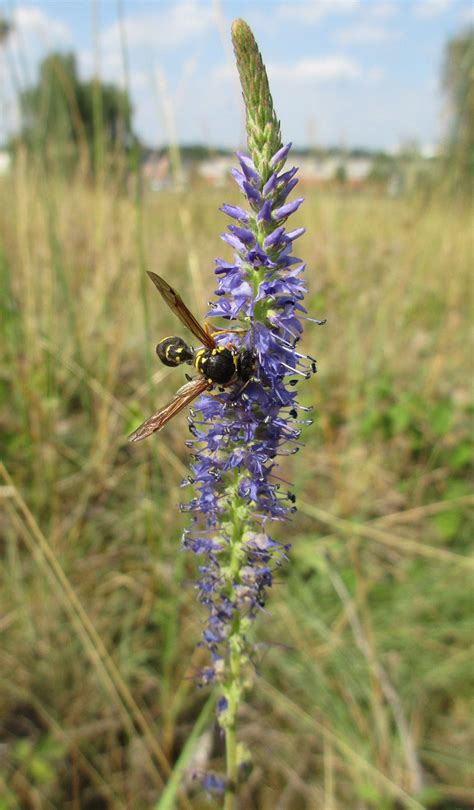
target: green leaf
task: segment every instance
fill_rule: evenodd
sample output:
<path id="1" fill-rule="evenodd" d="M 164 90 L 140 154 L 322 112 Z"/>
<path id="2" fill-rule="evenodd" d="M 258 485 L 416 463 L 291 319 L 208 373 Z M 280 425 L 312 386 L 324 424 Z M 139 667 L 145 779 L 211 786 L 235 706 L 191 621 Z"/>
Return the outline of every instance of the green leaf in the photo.
<path id="1" fill-rule="evenodd" d="M 430 421 L 433 432 L 436 436 L 441 437 L 446 435 L 451 427 L 453 416 L 453 407 L 451 402 L 445 401 L 440 403 L 435 407 L 430 415 Z"/>
<path id="2" fill-rule="evenodd" d="M 471 442 L 465 441 L 459 444 L 452 452 L 450 461 L 452 469 L 459 470 L 465 467 L 469 467 L 472 462 L 473 454 L 473 448 Z"/>
<path id="3" fill-rule="evenodd" d="M 434 516 L 433 521 L 444 540 L 450 540 L 456 537 L 461 526 L 463 518 L 462 513 L 458 510 L 450 510 Z"/>
<path id="4" fill-rule="evenodd" d="M 49 784 L 53 782 L 55 778 L 55 770 L 49 762 L 45 758 L 38 754 L 33 757 L 28 766 L 28 773 L 35 781 L 41 784 Z"/>

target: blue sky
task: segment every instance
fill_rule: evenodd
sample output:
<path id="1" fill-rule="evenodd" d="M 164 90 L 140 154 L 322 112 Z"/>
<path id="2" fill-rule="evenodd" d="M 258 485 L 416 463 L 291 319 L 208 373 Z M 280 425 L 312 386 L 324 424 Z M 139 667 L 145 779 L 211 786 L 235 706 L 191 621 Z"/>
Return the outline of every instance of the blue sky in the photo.
<path id="1" fill-rule="evenodd" d="M 244 136 L 239 90 L 230 42 L 230 24 L 237 17 L 243 17 L 252 27 L 266 62 L 277 113 L 281 120 L 284 138 L 298 144 L 360 146 L 391 149 L 412 138 L 427 147 L 437 143 L 446 124 L 446 107 L 440 93 L 440 71 L 445 41 L 472 22 L 472 3 L 463 0 L 297 0 L 292 2 L 191 0 L 173 2 L 132 0 L 40 0 L 30 3 L 0 0 L 0 14 L 14 22 L 15 31 L 7 47 L 0 50 L 0 142 L 17 121 L 13 84 L 23 86 L 34 79 L 40 58 L 51 49 L 74 50 L 81 74 L 85 79 L 97 70 L 105 80 L 129 84 L 134 107 L 136 128 L 145 141 L 154 146 L 176 136 L 180 142 L 203 142 L 235 148 L 242 144 Z"/>

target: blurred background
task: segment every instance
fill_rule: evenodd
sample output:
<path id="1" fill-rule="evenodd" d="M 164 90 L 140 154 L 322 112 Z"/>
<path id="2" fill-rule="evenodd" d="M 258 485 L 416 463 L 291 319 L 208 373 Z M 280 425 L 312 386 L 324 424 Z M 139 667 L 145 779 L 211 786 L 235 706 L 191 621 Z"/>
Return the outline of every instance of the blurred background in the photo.
<path id="1" fill-rule="evenodd" d="M 230 41 L 230 23 L 240 15 L 251 25 L 264 56 L 285 142 L 292 139 L 305 204 L 293 221 L 308 230 L 297 246 L 308 265 L 309 310 L 328 324 L 306 328 L 304 349 L 319 359 L 319 373 L 301 392 L 317 413 L 301 453 L 284 463 L 282 476 L 295 482 L 299 512 L 281 538 L 294 544 L 290 561 L 280 575 L 255 627 L 256 683 L 241 712 L 240 736 L 255 755 L 240 807 L 252 810 L 373 810 L 473 808 L 474 799 L 472 703 L 472 498 L 470 482 L 472 424 L 470 328 L 474 154 L 474 40 L 471 4 L 454 0 L 174 3 L 122 0 L 6 2 L 0 5 L 0 548 L 0 810 L 67 808 L 74 810 L 209 808 L 221 806 L 195 789 L 191 773 L 222 768 L 222 742 L 214 730 L 209 694 L 195 687 L 193 676 L 206 659 L 196 645 L 204 623 L 192 586 L 196 563 L 179 549 L 184 520 L 177 507 L 188 462 L 186 415 L 140 446 L 127 446 L 126 435 L 168 398 L 183 382 L 182 371 L 159 366 L 153 350 L 157 339 L 180 330 L 144 275 L 147 268 L 171 280 L 201 318 L 214 288 L 214 257 L 232 255 L 218 238 L 227 223 L 218 206 L 239 200 L 229 176 L 234 150 L 245 145 L 242 109 Z"/>

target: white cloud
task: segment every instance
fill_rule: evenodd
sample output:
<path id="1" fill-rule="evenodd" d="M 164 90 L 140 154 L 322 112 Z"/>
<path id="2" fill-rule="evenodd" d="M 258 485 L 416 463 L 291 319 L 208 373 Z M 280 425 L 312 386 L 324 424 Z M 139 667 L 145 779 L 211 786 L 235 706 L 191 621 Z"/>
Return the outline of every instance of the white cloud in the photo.
<path id="1" fill-rule="evenodd" d="M 282 4 L 278 9 L 278 15 L 280 18 L 289 19 L 294 23 L 299 23 L 307 25 L 311 25 L 318 24 L 324 17 L 332 15 L 351 14 L 360 8 L 362 0 L 303 0 L 303 2 L 291 2 Z"/>
<path id="2" fill-rule="evenodd" d="M 414 5 L 414 12 L 416 17 L 423 19 L 433 18 L 450 10 L 456 5 L 455 0 L 419 0 Z"/>
<path id="3" fill-rule="evenodd" d="M 329 81 L 343 79 L 356 79 L 361 77 L 362 73 L 361 67 L 352 59 L 343 55 L 334 55 L 317 58 L 308 58 L 290 63 L 271 63 L 267 65 L 268 74 L 270 79 L 284 79 L 301 82 L 310 81 Z"/>
<path id="4" fill-rule="evenodd" d="M 123 49 L 124 43 L 129 56 L 129 76 L 132 89 L 150 87 L 153 83 L 153 69 L 158 54 L 200 42 L 216 26 L 215 13 L 211 5 L 205 5 L 195 0 L 184 0 L 180 2 L 160 5 L 148 5 L 147 9 L 136 14 L 130 13 L 124 18 L 123 25 L 124 42 L 119 22 L 115 22 L 100 32 L 99 62 L 98 69 L 103 78 L 123 85 L 125 76 Z M 81 73 L 84 77 L 88 77 L 96 71 L 96 60 L 93 50 L 85 49 L 79 52 L 79 62 Z M 189 64 L 183 59 L 185 74 L 183 81 L 189 76 Z"/>
<path id="5" fill-rule="evenodd" d="M 226 81 L 233 79 L 238 80 L 238 75 L 236 67 L 227 62 L 219 65 L 215 66 L 210 75 L 211 79 L 217 82 Z"/>
<path id="6" fill-rule="evenodd" d="M 58 19 L 54 16 L 46 14 L 44 10 L 34 6 L 18 6 L 13 10 L 12 17 L 13 30 L 11 35 L 13 39 L 16 32 L 20 31 L 23 36 L 27 35 L 37 37 L 41 40 L 42 43 L 47 45 L 53 42 L 61 42 L 70 43 L 72 40 L 72 33 L 66 24 Z"/>
<path id="7" fill-rule="evenodd" d="M 325 18 L 332 16 L 353 16 L 357 15 L 366 19 L 388 19 L 398 14 L 403 5 L 402 0 L 297 0 L 297 2 L 285 2 L 278 6 L 277 14 L 271 18 L 307 25 L 317 25 Z M 426 0 L 426 2 L 443 3 L 451 0 Z M 418 3 L 424 0 L 413 0 Z"/>
<path id="8" fill-rule="evenodd" d="M 322 57 L 312 57 L 304 58 L 294 62 L 268 62 L 267 67 L 270 83 L 274 81 L 287 81 L 302 84 L 309 82 L 315 82 L 322 83 L 340 80 L 354 80 L 365 79 L 372 83 L 379 83 L 384 77 L 384 71 L 378 67 L 373 67 L 366 70 L 357 62 L 344 54 L 335 54 Z M 217 85 L 222 82 L 237 78 L 237 69 L 227 63 L 216 66 L 212 73 L 211 77 Z"/>
<path id="9" fill-rule="evenodd" d="M 385 71 L 381 68 L 377 67 L 373 67 L 368 70 L 365 75 L 369 82 L 373 84 L 378 84 L 384 80 L 385 76 Z"/>
<path id="10" fill-rule="evenodd" d="M 376 26 L 367 24 L 358 24 L 341 30 L 336 33 L 334 38 L 338 41 L 345 44 L 352 43 L 369 43 L 374 44 L 388 41 L 394 37 L 394 33 L 380 26 Z"/>
<path id="11" fill-rule="evenodd" d="M 401 6 L 400 2 L 396 0 L 391 0 L 387 2 L 383 0 L 378 0 L 380 1 L 372 3 L 370 7 L 371 15 L 376 18 L 390 18 L 398 14 Z"/>
<path id="12" fill-rule="evenodd" d="M 145 12 L 127 15 L 124 20 L 124 28 L 127 47 L 131 48 L 142 47 L 151 47 L 155 50 L 160 49 L 170 50 L 176 47 L 199 39 L 215 25 L 215 13 L 212 6 L 202 4 L 193 0 L 188 0 L 159 7 L 151 7 Z M 114 23 L 104 33 L 101 39 L 104 47 L 121 47 L 121 31 L 118 23 Z"/>
<path id="13" fill-rule="evenodd" d="M 123 85 L 125 78 L 125 68 L 123 54 L 123 45 L 125 44 L 129 57 L 129 77 L 132 90 L 152 86 L 154 65 L 158 54 L 197 43 L 202 44 L 203 37 L 216 27 L 215 13 L 211 5 L 204 5 L 196 0 L 184 0 L 164 5 L 149 5 L 146 10 L 136 14 L 130 13 L 124 18 L 123 25 L 124 42 L 119 22 L 115 22 L 100 32 L 99 63 L 96 67 L 95 53 L 89 49 L 83 49 L 79 54 L 80 73 L 85 77 L 91 76 L 97 68 L 104 79 Z M 184 74 L 181 78 L 182 83 L 189 77 L 189 61 L 195 59 L 193 54 L 187 62 L 183 58 Z"/>
<path id="14" fill-rule="evenodd" d="M 465 4 L 463 3 L 460 10 L 460 18 L 462 23 L 473 24 L 474 22 L 474 6 L 470 3 Z"/>
<path id="15" fill-rule="evenodd" d="M 97 68 L 103 79 L 117 82 L 123 79 L 124 73 L 122 52 L 119 49 L 111 48 L 104 49 L 100 48 L 99 59 L 98 65 L 94 51 L 90 49 L 80 51 L 78 55 L 78 60 L 80 68 L 80 73 L 82 77 L 87 78 L 95 74 Z"/>
<path id="16" fill-rule="evenodd" d="M 15 74 L 19 76 L 23 85 L 31 85 L 35 80 L 38 65 L 49 50 L 70 50 L 73 42 L 72 30 L 55 15 L 49 15 L 44 9 L 31 5 L 17 5 L 12 7 L 9 14 L 5 14 L 7 22 L 11 24 L 11 31 L 8 37 L 8 43 L 10 55 L 7 65 L 7 72 L 3 79 L 6 102 L 4 110 L 0 111 L 0 119 L 4 114 L 6 121 L 0 124 L 7 131 L 12 131 L 18 128 L 20 117 L 16 95 L 17 80 Z M 9 96 L 13 97 L 10 103 Z"/>

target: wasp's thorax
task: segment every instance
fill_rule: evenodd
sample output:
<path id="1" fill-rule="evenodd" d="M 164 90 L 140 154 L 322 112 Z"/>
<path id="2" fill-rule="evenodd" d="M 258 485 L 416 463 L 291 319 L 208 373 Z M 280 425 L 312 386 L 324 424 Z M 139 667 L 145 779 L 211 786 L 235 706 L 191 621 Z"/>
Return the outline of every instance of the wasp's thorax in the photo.
<path id="1" fill-rule="evenodd" d="M 237 351 L 233 348 L 232 350 L 226 347 L 219 346 L 212 350 L 206 349 L 199 350 L 196 354 L 194 362 L 196 369 L 206 377 L 211 383 L 215 383 L 221 385 L 226 385 L 232 382 L 235 378 L 244 383 L 249 382 L 255 366 L 255 358 L 253 353 L 248 350 Z"/>
<path id="2" fill-rule="evenodd" d="M 237 373 L 237 355 L 227 348 L 222 346 L 218 346 L 213 349 L 200 349 L 196 354 L 194 362 L 196 369 L 208 379 L 210 383 L 215 383 L 221 385 L 228 385 Z"/>

